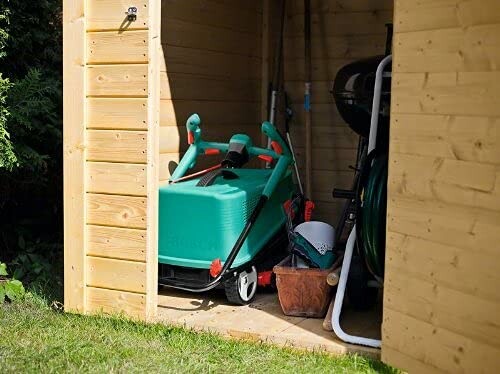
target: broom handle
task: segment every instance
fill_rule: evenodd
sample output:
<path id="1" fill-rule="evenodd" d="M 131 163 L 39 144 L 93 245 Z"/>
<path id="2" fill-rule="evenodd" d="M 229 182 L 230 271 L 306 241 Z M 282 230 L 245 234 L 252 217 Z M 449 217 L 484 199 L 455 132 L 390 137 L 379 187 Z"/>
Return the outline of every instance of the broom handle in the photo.
<path id="1" fill-rule="evenodd" d="M 311 23 L 310 4 L 310 0 L 304 0 L 304 28 L 305 50 L 305 87 L 304 98 L 305 120 L 305 135 L 306 165 L 306 183 L 305 187 L 306 197 L 312 200 L 312 189 L 311 185 L 312 173 L 312 127 L 311 104 Z"/>

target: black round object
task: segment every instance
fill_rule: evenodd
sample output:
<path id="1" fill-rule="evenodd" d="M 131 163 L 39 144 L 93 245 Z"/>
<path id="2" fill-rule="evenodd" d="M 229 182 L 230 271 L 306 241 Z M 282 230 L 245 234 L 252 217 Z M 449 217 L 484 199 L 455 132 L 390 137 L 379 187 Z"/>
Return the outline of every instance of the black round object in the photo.
<path id="1" fill-rule="evenodd" d="M 369 136 L 376 70 L 381 61 L 386 56 L 377 56 L 371 58 L 360 60 L 349 64 L 340 69 L 337 74 L 334 83 L 332 91 L 337 108 L 344 121 L 359 135 L 365 137 Z M 390 100 L 391 80 L 391 76 L 384 76 L 383 80 L 379 114 L 378 141 L 387 142 L 390 110 Z M 391 72 L 390 66 L 384 72 Z"/>
<path id="2" fill-rule="evenodd" d="M 358 310 L 367 310 L 374 306 L 376 302 L 378 294 L 378 289 L 373 287 L 368 287 L 368 282 L 371 278 L 366 268 L 362 258 L 359 256 L 353 256 L 350 266 L 346 288 L 347 296 L 351 305 Z"/>

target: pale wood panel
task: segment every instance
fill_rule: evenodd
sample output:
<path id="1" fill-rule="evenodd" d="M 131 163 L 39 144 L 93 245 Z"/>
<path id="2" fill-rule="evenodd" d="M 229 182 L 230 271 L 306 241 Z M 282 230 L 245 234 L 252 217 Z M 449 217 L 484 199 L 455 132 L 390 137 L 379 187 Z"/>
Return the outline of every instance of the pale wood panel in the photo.
<path id="1" fill-rule="evenodd" d="M 395 0 L 396 16 L 397 20 L 396 25 L 398 32 L 416 31 L 420 30 L 441 29 L 457 27 L 465 28 L 474 25 L 500 23 L 500 4 L 495 0 L 468 0 L 464 1 L 456 0 L 422 0 L 418 1 L 406 0 Z"/>
<path id="2" fill-rule="evenodd" d="M 133 195 L 145 196 L 147 191 L 146 182 L 146 166 L 139 164 L 128 164 L 99 162 L 87 162 L 87 192 Z"/>
<path id="3" fill-rule="evenodd" d="M 85 135 L 85 33 L 84 0 L 64 0 L 63 25 L 63 83 L 64 87 L 63 108 L 64 183 L 64 285 L 64 302 L 66 311 L 85 312 L 86 308 L 85 281 L 85 248 L 84 244 L 85 226 L 85 156 L 84 151 Z"/>
<path id="4" fill-rule="evenodd" d="M 430 324 L 441 327 L 483 344 L 490 345 L 498 348 L 500 344 L 500 315 L 498 311 L 500 307 L 499 302 L 489 299 L 478 298 L 475 293 L 471 294 L 465 293 L 461 290 L 451 289 L 443 285 L 413 277 L 400 269 L 388 267 L 386 271 L 385 290 L 385 307 L 399 312 Z"/>
<path id="5" fill-rule="evenodd" d="M 395 45 L 404 45 L 400 52 L 394 55 L 394 63 L 397 68 L 398 72 L 442 72 L 459 71 L 463 72 L 470 71 L 495 71 L 500 69 L 500 50 L 498 46 L 500 39 L 500 24 L 467 27 L 466 29 L 460 28 L 401 33 L 395 35 L 394 40 Z"/>
<path id="6" fill-rule="evenodd" d="M 150 62 L 148 68 L 148 118 L 147 155 L 147 194 L 148 198 L 147 211 L 146 250 L 146 320 L 153 321 L 157 314 L 158 300 L 158 215 L 159 205 L 158 201 L 159 177 L 159 137 L 160 115 L 160 69 L 161 47 L 161 2 L 157 0 L 151 0 L 149 9 L 150 27 L 148 37 L 148 43 L 149 47 L 148 52 Z"/>
<path id="7" fill-rule="evenodd" d="M 345 123 L 340 123 L 342 124 L 327 126 L 312 126 L 312 144 L 314 148 L 344 149 L 356 150 L 359 138 L 356 133 L 349 128 Z M 304 130 L 303 126 L 298 125 L 296 126 L 292 126 L 290 130 L 291 137 L 293 144 L 301 145 L 304 138 Z M 355 151 L 352 157 L 348 156 L 353 160 L 355 160 Z"/>
<path id="8" fill-rule="evenodd" d="M 93 287 L 103 288 L 141 293 L 145 293 L 146 269 L 146 264 L 141 262 L 136 262 L 87 256 L 87 285 Z"/>
<path id="9" fill-rule="evenodd" d="M 88 59 L 87 63 L 91 64 L 106 63 L 148 63 L 148 45 L 147 40 L 148 30 L 143 31 L 128 31 L 122 32 L 118 31 L 98 32 L 93 32 L 87 33 Z"/>
<path id="10" fill-rule="evenodd" d="M 346 58 L 332 58 L 312 59 L 312 81 L 330 81 L 332 86 L 338 70 L 354 60 Z M 305 70 L 304 59 L 289 59 L 284 72 L 286 81 L 304 81 L 305 77 Z"/>
<path id="11" fill-rule="evenodd" d="M 91 225 L 87 225 L 87 243 L 88 247 L 87 254 L 92 256 L 146 262 L 146 232 L 143 230 Z"/>
<path id="12" fill-rule="evenodd" d="M 92 313 L 105 313 L 116 314 L 123 313 L 127 316 L 137 318 L 141 320 L 146 319 L 146 296 L 142 294 L 120 291 L 105 289 L 91 287 L 87 287 L 87 297 L 88 311 Z"/>
<path id="13" fill-rule="evenodd" d="M 179 20 L 172 19 L 167 22 L 162 22 L 162 44 L 185 47 L 224 52 L 249 56 L 260 57 L 261 53 L 260 38 L 254 34 L 228 30 L 216 27 L 200 24 L 195 24 Z"/>
<path id="14" fill-rule="evenodd" d="M 133 2 L 126 0 L 88 0 L 86 17 L 88 30 L 128 30 L 148 27 L 148 0 L 137 0 Z M 138 8 L 137 21 L 130 23 L 126 20 L 126 14 L 125 14 L 130 6 L 134 6 Z"/>
<path id="15" fill-rule="evenodd" d="M 417 201 L 413 199 L 405 199 L 400 197 L 392 198 L 392 190 L 389 190 L 390 198 L 388 202 L 388 231 L 403 234 L 407 234 L 438 243 L 494 254 L 497 254 L 497 247 L 491 243 L 500 243 L 500 232 L 498 228 L 500 224 L 500 212 L 453 205 L 436 201 Z"/>
<path id="16" fill-rule="evenodd" d="M 141 197 L 96 194 L 87 194 L 87 223 L 90 224 L 134 228 L 145 229 L 147 218 L 146 214 L 147 204 L 147 198 Z"/>
<path id="17" fill-rule="evenodd" d="M 431 367 L 415 358 L 407 355 L 399 351 L 388 346 L 384 346 L 384 347 L 381 353 L 381 358 L 383 362 L 387 362 L 389 359 L 392 364 L 392 366 L 398 368 L 405 367 L 408 373 L 417 374 L 442 374 L 446 372 L 434 367 Z"/>
<path id="18" fill-rule="evenodd" d="M 147 128 L 147 122 L 146 99 L 122 98 L 89 98 L 87 101 L 87 128 L 100 129 L 116 129 L 139 130 L 143 130 Z"/>
<path id="19" fill-rule="evenodd" d="M 160 166 L 159 177 L 160 183 L 164 183 L 170 178 L 171 174 L 170 170 L 171 166 L 170 165 L 174 165 L 179 163 L 180 159 L 183 156 L 178 153 L 162 153 L 164 154 L 160 154 Z"/>
<path id="20" fill-rule="evenodd" d="M 435 115 L 394 114 L 392 118 L 391 131 L 391 151 L 400 154 L 410 154 L 441 157 L 445 158 L 479 162 L 483 164 L 497 164 L 500 159 L 500 117 L 478 117 Z"/>
<path id="21" fill-rule="evenodd" d="M 418 238 L 413 236 L 389 232 L 387 238 L 387 246 L 391 248 L 390 254 L 386 259 L 386 265 L 393 272 L 405 273 L 410 277 L 418 279 L 476 296 L 484 300 L 499 303 L 500 299 L 498 291 L 498 283 L 500 275 L 496 267 L 496 256 L 491 254 L 480 251 L 460 248 L 455 246 L 441 244 Z M 476 271 L 471 278 L 471 269 L 481 269 L 481 271 Z"/>
<path id="22" fill-rule="evenodd" d="M 434 157 L 400 154 L 393 152 L 390 165 L 392 177 L 389 183 L 393 196 L 401 195 L 407 198 L 414 198 L 420 200 L 435 200 L 452 204 L 461 205 L 486 209 L 500 210 L 500 166 Z"/>
<path id="23" fill-rule="evenodd" d="M 417 113 L 483 116 L 487 113 L 490 116 L 500 116 L 500 105 L 498 105 L 498 98 L 500 94 L 500 72 L 477 72 L 423 73 L 404 73 L 394 72 L 393 78 L 392 113 Z"/>
<path id="24" fill-rule="evenodd" d="M 314 170 L 347 171 L 349 170 L 349 166 L 355 164 L 356 152 L 354 149 L 337 148 L 316 148 L 312 150 L 312 165 Z M 299 143 L 294 149 L 295 153 L 296 153 L 297 163 L 300 167 L 304 166 L 305 150 Z"/>
<path id="25" fill-rule="evenodd" d="M 392 22 L 392 18 L 393 14 L 392 9 L 384 10 L 370 11 L 319 13 L 315 12 L 311 14 L 311 36 L 320 39 L 330 36 L 343 36 L 366 35 L 381 34 L 385 33 L 385 24 Z M 301 13 L 288 18 L 285 27 L 285 34 L 288 36 L 302 36 L 304 31 L 304 15 Z"/>
<path id="26" fill-rule="evenodd" d="M 161 64 L 161 72 L 168 71 L 168 73 L 186 73 L 199 75 L 219 77 L 229 79 L 239 78 L 244 79 L 256 79 L 260 78 L 261 73 L 260 69 L 261 59 L 257 57 L 242 56 L 223 52 L 206 50 L 201 50 L 194 48 L 190 48 L 168 45 L 164 45 L 162 49 Z"/>
<path id="27" fill-rule="evenodd" d="M 146 163 L 147 149 L 146 137 L 148 132 L 142 131 L 103 130 L 87 130 L 87 160 L 94 161 L 100 161 L 140 163 Z"/>
<path id="28" fill-rule="evenodd" d="M 205 129 L 215 125 L 224 126 L 230 126 L 254 124 L 260 130 L 260 123 L 261 119 L 258 110 L 260 103 L 248 102 L 203 101 L 191 100 L 161 100 L 161 115 L 160 122 L 161 126 L 177 126 L 181 127 L 180 132 L 185 132 L 185 124 L 189 116 L 194 113 L 198 113 L 202 121 L 201 126 L 203 133 Z"/>
<path id="29" fill-rule="evenodd" d="M 111 65 L 87 66 L 87 80 L 88 84 L 87 95 L 92 96 L 98 96 L 147 97 L 147 89 L 148 65 Z"/>
<path id="30" fill-rule="evenodd" d="M 486 372 L 495 372 L 500 364 L 500 350 L 489 345 L 472 340 L 461 335 L 419 320 L 393 310 L 385 308 L 382 329 L 382 338 L 385 345 L 393 349 L 406 354 L 422 362 L 428 366 L 430 371 L 440 370 L 454 373 L 459 372 L 472 373 L 482 369 Z M 401 332 L 405 332 L 405 339 L 401 339 Z M 384 356 L 386 360 L 392 358 Z"/>
<path id="31" fill-rule="evenodd" d="M 258 34 L 260 15 L 254 11 L 240 7 L 228 7 L 227 4 L 220 4 L 216 2 L 209 2 L 205 0 L 192 0 L 188 1 L 168 0 L 162 0 L 162 7 L 164 10 L 163 22 L 168 22 L 173 19 L 177 20 L 181 20 L 198 24 L 208 25 L 220 28 Z"/>
<path id="32" fill-rule="evenodd" d="M 188 74 L 172 73 L 167 74 L 163 72 L 160 79 L 161 83 L 161 100 L 197 100 L 220 101 L 228 102 L 229 101 L 235 101 L 239 102 L 244 101 L 256 102 L 260 101 L 259 80 L 237 80 L 215 79 L 207 77 Z"/>

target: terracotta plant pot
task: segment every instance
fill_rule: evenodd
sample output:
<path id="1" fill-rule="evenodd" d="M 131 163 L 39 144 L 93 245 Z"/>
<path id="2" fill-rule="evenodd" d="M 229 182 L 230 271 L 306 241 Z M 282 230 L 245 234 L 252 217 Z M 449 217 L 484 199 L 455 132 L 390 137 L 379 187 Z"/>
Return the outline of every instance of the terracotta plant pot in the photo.
<path id="1" fill-rule="evenodd" d="M 321 318 L 325 316 L 331 298 L 333 287 L 327 284 L 326 280 L 329 273 L 338 266 L 337 262 L 329 269 L 323 269 L 298 268 L 290 266 L 291 260 L 290 255 L 272 269 L 276 275 L 276 281 L 278 292 L 279 301 L 284 314 L 290 316 Z"/>

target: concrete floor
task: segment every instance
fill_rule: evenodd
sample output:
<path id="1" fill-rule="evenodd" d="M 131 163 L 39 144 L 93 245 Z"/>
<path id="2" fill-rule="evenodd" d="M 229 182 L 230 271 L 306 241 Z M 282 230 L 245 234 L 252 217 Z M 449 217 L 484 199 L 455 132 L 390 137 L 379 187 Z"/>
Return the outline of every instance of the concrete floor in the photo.
<path id="1" fill-rule="evenodd" d="M 267 342 L 278 345 L 313 350 L 321 350 L 336 354 L 343 354 L 353 352 L 378 358 L 381 352 L 377 349 L 347 344 L 337 339 L 333 332 L 325 331 L 322 327 L 323 319 L 317 319 L 285 316 L 282 312 L 277 295 L 273 293 L 259 293 L 252 304 L 245 306 L 234 306 L 227 303 L 223 292 L 215 291 L 203 294 L 184 293 L 167 289 L 159 289 L 158 320 L 169 324 L 179 325 L 196 330 L 216 332 L 224 336 L 242 339 Z M 345 307 L 341 323 L 345 331 L 373 338 L 380 338 L 380 332 L 381 312 L 379 307 L 367 312 L 355 312 Z"/>

